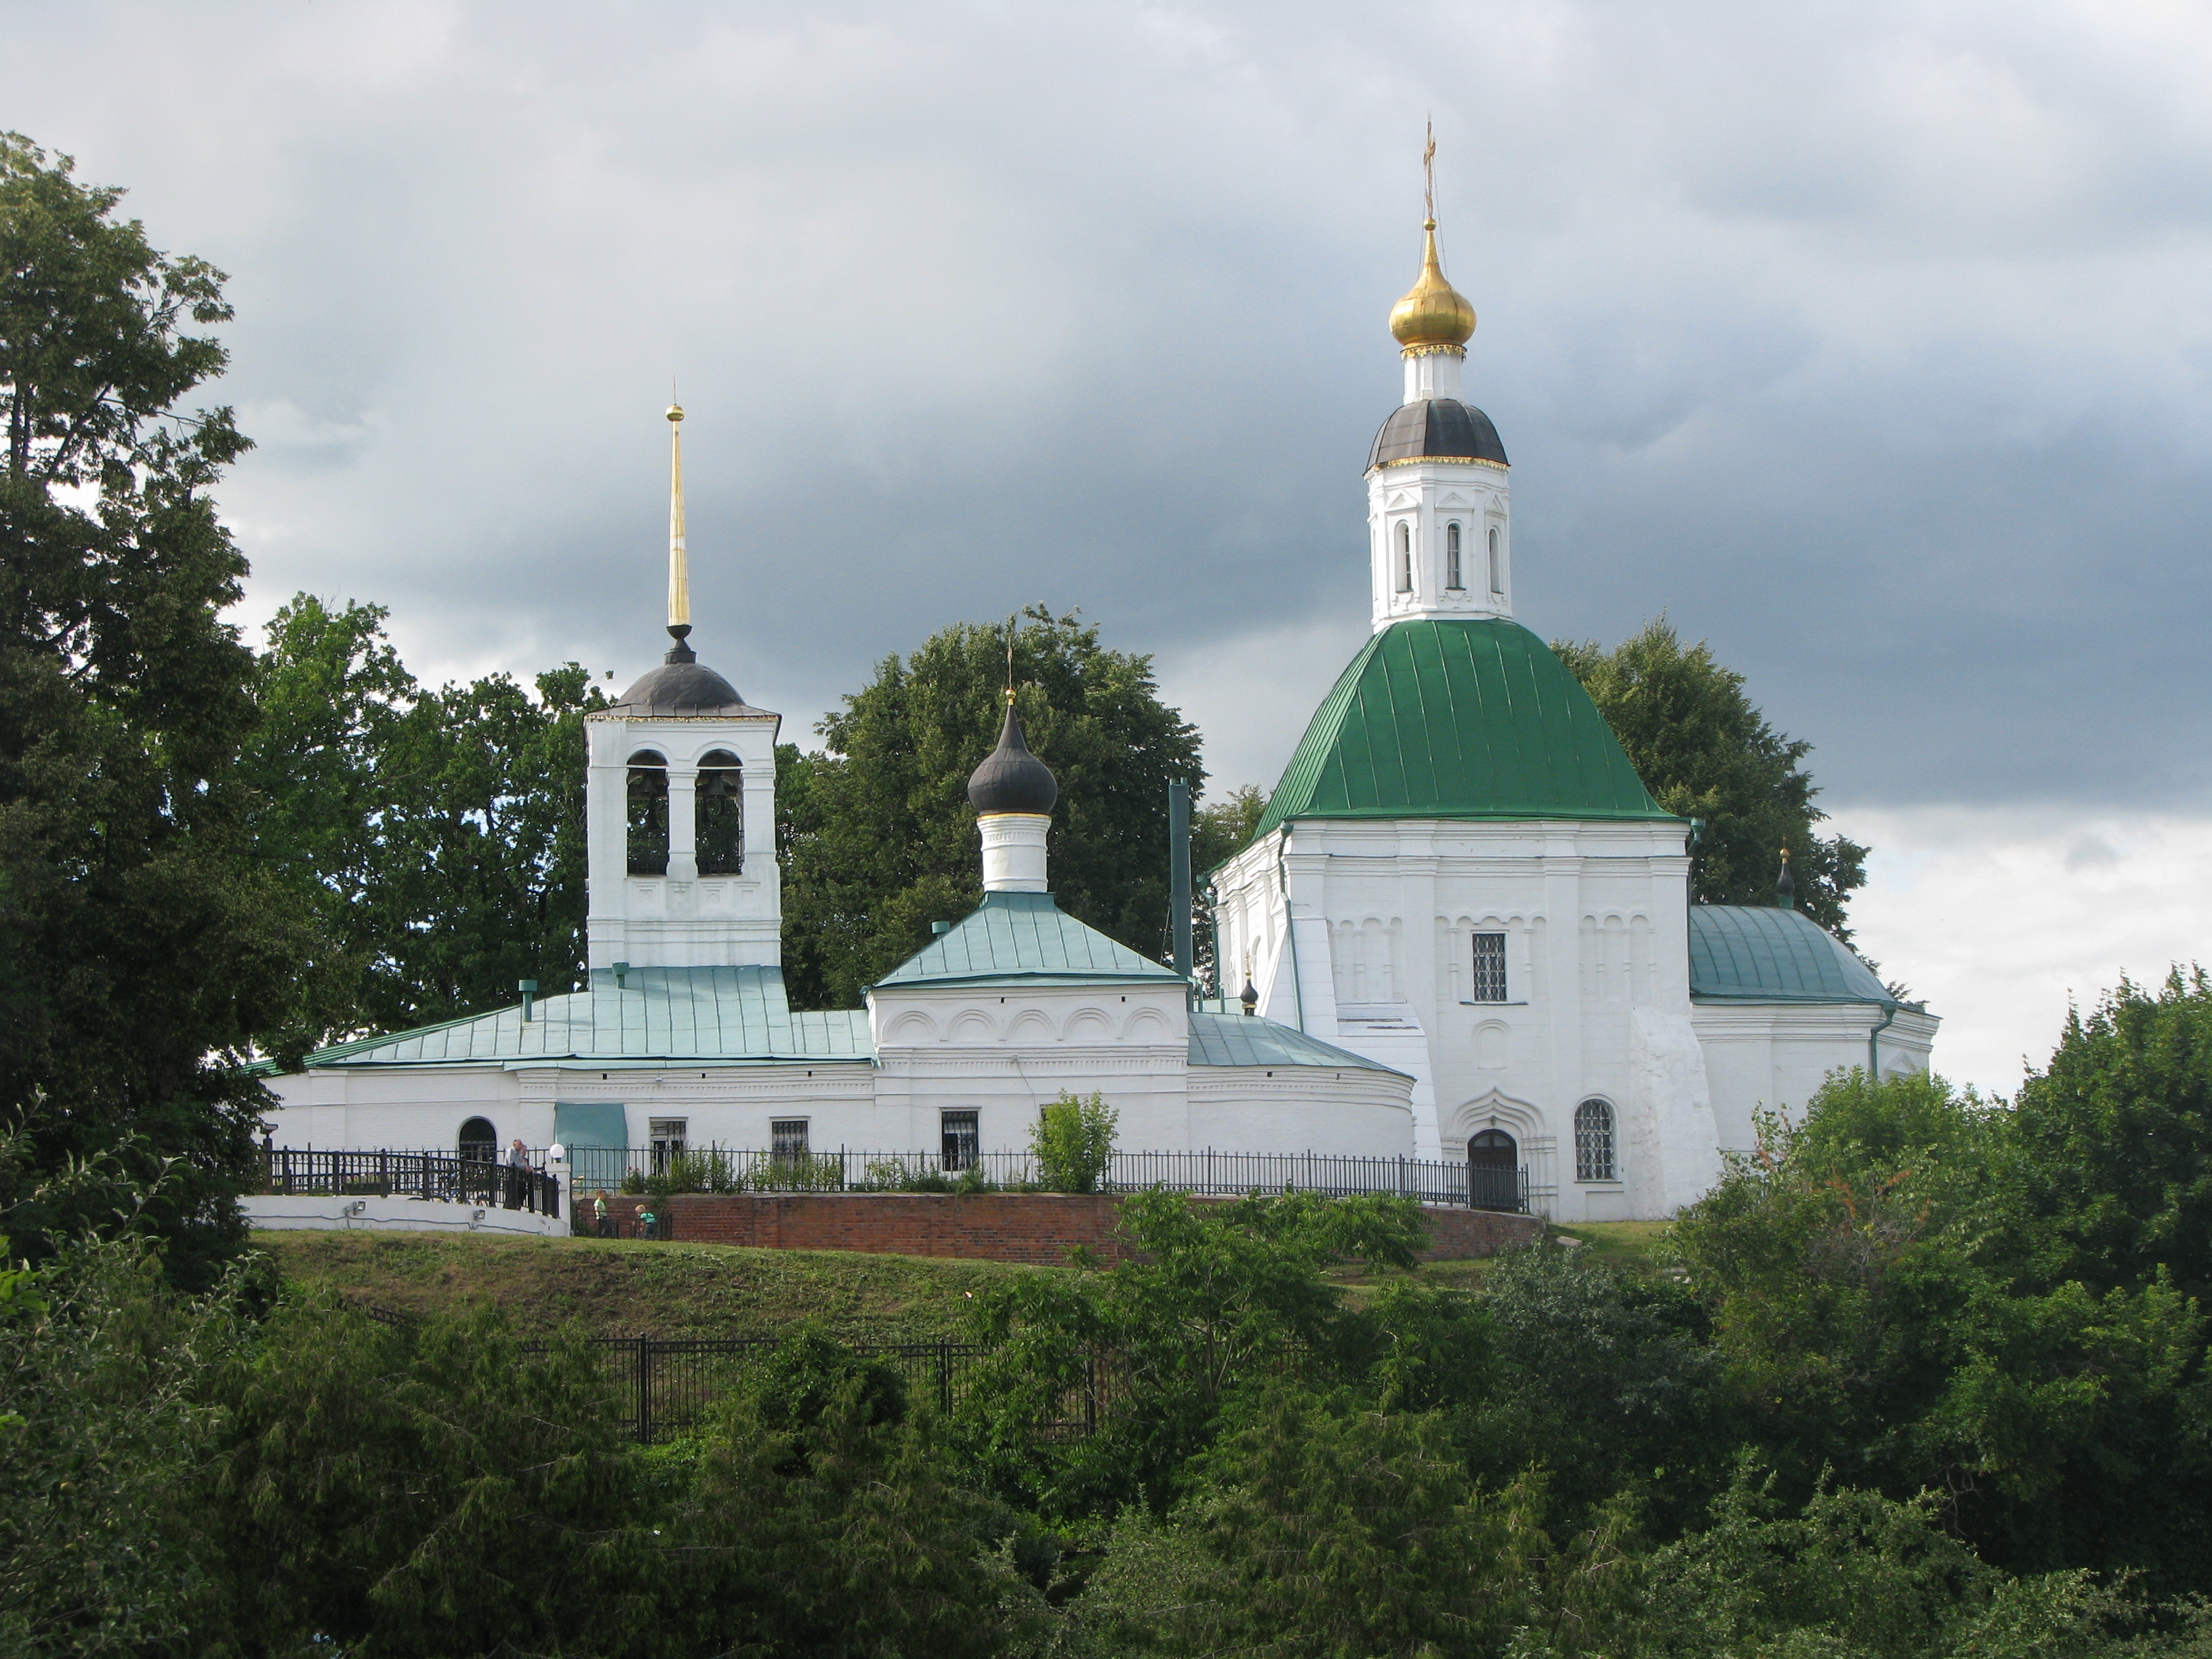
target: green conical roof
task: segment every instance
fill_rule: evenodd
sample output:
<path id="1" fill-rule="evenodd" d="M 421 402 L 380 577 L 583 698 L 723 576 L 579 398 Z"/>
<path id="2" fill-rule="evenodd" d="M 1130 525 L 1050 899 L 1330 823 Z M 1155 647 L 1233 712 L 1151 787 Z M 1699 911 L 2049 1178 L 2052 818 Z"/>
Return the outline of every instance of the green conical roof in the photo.
<path id="1" fill-rule="evenodd" d="M 1264 834 L 1291 819 L 1388 817 L 1630 819 L 1669 819 L 1642 784 L 1610 727 L 1575 677 L 1538 636 L 1509 619 L 1403 620 L 1374 635 L 1341 676 L 1311 720 L 1255 833 Z"/>

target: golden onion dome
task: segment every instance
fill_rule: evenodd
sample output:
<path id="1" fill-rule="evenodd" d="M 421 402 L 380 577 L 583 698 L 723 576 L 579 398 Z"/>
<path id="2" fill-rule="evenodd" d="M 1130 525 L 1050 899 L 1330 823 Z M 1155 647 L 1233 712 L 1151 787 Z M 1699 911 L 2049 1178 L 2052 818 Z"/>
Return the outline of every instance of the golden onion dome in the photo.
<path id="1" fill-rule="evenodd" d="M 1449 283 L 1441 271 L 1435 237 L 1436 221 L 1425 219 L 1425 247 L 1422 270 L 1413 288 L 1393 307 L 1389 323 L 1393 335 L 1404 349 L 1464 347 L 1476 328 L 1476 316 L 1471 303 Z"/>

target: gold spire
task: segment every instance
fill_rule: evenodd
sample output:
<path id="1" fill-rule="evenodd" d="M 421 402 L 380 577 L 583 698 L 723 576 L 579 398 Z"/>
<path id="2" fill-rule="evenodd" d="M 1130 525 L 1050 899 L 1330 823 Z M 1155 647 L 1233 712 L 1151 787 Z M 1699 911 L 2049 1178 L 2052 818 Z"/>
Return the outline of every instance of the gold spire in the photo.
<path id="1" fill-rule="evenodd" d="M 1440 350 L 1462 351 L 1476 327 L 1476 316 L 1471 303 L 1446 281 L 1441 270 L 1435 235 L 1433 164 L 1435 148 L 1432 125 L 1429 127 L 1425 150 L 1425 252 L 1422 270 L 1413 288 L 1393 307 L 1389 322 L 1393 334 L 1407 356 Z"/>
<path id="2" fill-rule="evenodd" d="M 684 412 L 680 405 L 672 403 L 665 414 L 672 428 L 672 491 L 670 514 L 668 626 L 672 630 L 681 626 L 688 634 L 690 623 L 688 574 L 680 434 Z"/>

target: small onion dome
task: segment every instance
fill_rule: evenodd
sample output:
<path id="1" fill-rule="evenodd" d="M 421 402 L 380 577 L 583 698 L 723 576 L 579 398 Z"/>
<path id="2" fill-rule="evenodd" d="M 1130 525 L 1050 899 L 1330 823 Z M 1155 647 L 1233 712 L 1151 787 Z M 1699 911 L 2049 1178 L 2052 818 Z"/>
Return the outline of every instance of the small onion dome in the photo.
<path id="1" fill-rule="evenodd" d="M 1404 404 L 1391 414 L 1381 427 L 1370 451 L 1369 469 L 1419 459 L 1489 461 L 1504 466 L 1508 460 L 1494 424 L 1482 410 L 1452 398 L 1432 398 Z"/>
<path id="2" fill-rule="evenodd" d="M 979 815 L 1010 814 L 1049 814 L 1057 799 L 1057 784 L 1050 770 L 1027 748 L 1015 710 L 1008 704 L 997 746 L 972 773 L 968 789 L 969 801 Z"/>
<path id="3" fill-rule="evenodd" d="M 1421 348 L 1463 348 L 1476 328 L 1476 316 L 1471 303 L 1446 281 L 1440 269 L 1434 234 L 1435 220 L 1424 221 L 1425 244 L 1423 269 L 1413 288 L 1393 307 L 1389 320 L 1390 331 L 1401 346 L 1410 351 Z"/>
<path id="4" fill-rule="evenodd" d="M 1238 999 L 1242 1007 L 1243 1013 L 1247 1016 L 1255 1016 L 1259 1000 L 1259 996 L 1248 972 L 1246 983 Z"/>
<path id="5" fill-rule="evenodd" d="M 1775 889 L 1777 907 L 1794 909 L 1796 892 L 1794 879 L 1790 867 L 1788 850 L 1786 847 L 1781 850 L 1781 866 Z"/>

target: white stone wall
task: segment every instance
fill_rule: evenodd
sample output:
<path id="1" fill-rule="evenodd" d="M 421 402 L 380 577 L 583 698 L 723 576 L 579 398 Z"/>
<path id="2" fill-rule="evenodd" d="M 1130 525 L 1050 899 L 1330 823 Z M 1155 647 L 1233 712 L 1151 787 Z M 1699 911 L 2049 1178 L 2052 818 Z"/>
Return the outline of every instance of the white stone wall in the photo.
<path id="1" fill-rule="evenodd" d="M 1880 1007 L 1858 1005 L 1699 1004 L 1691 1016 L 1712 1081 L 1719 1144 L 1729 1150 L 1749 1150 L 1756 1144 L 1753 1109 L 1761 1107 L 1794 1117 L 1832 1072 L 1868 1065 L 1869 1033 L 1884 1018 Z M 1930 1015 L 1902 1011 L 1875 1042 L 1881 1076 L 1929 1069 L 1938 1020 Z"/>
<path id="2" fill-rule="evenodd" d="M 1214 878 L 1224 963 L 1237 973 L 1249 951 L 1262 1012 L 1418 1077 L 1416 1156 L 1461 1158 L 1470 1134 L 1492 1127 L 1513 1134 L 1529 1172 L 1533 1201 L 1560 1220 L 1668 1213 L 1696 1183 L 1696 1154 L 1683 1150 L 1713 1134 L 1710 1094 L 1687 1025 L 1686 859 L 1682 826 L 1666 823 L 1409 820 L 1299 822 L 1238 855 Z M 1576 1182 L 1572 1146 L 1573 1109 L 1589 1097 L 1613 1107 L 1624 1178 L 1613 1182 Z M 1505 935 L 1507 1000 L 1474 1001 L 1474 935 Z M 1666 1019 L 1646 1026 L 1640 1052 L 1635 1038 L 1638 1010 Z"/>
<path id="3" fill-rule="evenodd" d="M 636 719 L 605 714 L 587 715 L 588 966 L 603 969 L 623 960 L 637 966 L 773 965 L 780 962 L 780 871 L 775 855 L 775 747 L 781 716 L 762 711 L 739 718 L 709 716 Z M 719 748 L 737 754 L 743 771 L 744 870 L 740 875 L 699 876 L 694 843 L 696 774 L 702 757 Z M 670 860 L 665 877 L 633 877 L 627 872 L 627 789 L 629 757 L 643 749 L 660 753 L 669 763 Z"/>

